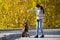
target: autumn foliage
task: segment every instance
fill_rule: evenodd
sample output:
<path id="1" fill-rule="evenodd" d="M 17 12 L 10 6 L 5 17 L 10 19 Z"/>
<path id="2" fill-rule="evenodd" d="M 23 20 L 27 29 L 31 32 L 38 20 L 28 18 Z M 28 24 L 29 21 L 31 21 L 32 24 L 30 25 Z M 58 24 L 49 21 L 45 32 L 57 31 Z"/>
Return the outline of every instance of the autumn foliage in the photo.
<path id="1" fill-rule="evenodd" d="M 20 28 L 24 27 L 24 19 L 28 20 L 28 24 L 30 28 L 33 27 L 35 27 L 36 23 L 36 16 L 35 12 L 27 12 L 27 10 L 32 9 L 32 10 L 35 9 L 36 4 L 38 4 L 38 3 L 43 6 L 45 14 L 44 12 L 44 15 L 43 22 L 42 26 L 45 27 L 59 27 L 60 25 L 60 0 L 0 0 L 0 28 L 4 28 L 2 29 L 7 28 Z"/>

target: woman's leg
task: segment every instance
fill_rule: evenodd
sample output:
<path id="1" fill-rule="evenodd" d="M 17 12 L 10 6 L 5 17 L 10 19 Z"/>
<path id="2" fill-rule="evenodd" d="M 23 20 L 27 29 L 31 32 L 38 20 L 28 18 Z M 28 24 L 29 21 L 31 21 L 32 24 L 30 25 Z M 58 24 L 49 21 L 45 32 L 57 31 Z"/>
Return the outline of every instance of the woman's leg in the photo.
<path id="1" fill-rule="evenodd" d="M 38 38 L 39 28 L 39 21 L 37 19 L 36 26 L 36 34 L 35 38 Z"/>
<path id="2" fill-rule="evenodd" d="M 44 34 L 42 26 L 42 19 L 40 19 L 39 24 L 39 25 L 41 32 L 41 37 L 44 37 Z"/>

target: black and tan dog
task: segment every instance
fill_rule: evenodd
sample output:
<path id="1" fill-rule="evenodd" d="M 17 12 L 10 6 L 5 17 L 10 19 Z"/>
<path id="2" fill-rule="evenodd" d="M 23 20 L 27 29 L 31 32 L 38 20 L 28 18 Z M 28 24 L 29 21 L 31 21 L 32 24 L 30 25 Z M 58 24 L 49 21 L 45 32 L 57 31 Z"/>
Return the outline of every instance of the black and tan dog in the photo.
<path id="1" fill-rule="evenodd" d="M 29 37 L 28 28 L 28 26 L 27 21 L 24 21 L 24 29 L 22 33 L 22 37 Z"/>

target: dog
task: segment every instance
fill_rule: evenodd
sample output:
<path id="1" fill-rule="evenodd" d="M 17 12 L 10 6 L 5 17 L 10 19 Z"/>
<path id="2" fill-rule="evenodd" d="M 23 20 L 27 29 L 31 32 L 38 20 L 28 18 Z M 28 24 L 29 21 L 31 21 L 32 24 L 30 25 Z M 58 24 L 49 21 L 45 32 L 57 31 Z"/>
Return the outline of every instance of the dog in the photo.
<path id="1" fill-rule="evenodd" d="M 27 21 L 24 21 L 24 29 L 22 33 L 22 37 L 29 37 L 28 28 Z"/>

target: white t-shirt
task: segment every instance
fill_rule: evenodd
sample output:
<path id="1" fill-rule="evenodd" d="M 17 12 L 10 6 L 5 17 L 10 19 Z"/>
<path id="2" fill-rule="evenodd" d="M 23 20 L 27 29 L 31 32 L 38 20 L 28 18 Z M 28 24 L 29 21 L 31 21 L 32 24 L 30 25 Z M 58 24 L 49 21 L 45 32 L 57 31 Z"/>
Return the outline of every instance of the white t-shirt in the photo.
<path id="1" fill-rule="evenodd" d="M 36 17 L 37 15 L 36 19 L 42 19 L 44 14 L 43 15 L 43 10 L 35 10 L 36 12 Z"/>

